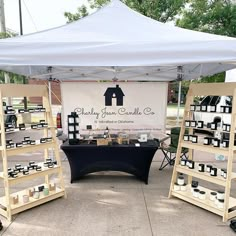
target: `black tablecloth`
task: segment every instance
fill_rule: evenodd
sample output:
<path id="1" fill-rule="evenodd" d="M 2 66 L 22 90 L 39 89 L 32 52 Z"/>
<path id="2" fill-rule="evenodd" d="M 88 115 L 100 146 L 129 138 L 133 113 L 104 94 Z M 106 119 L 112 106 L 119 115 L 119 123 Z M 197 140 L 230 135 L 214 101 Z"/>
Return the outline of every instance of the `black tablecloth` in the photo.
<path id="1" fill-rule="evenodd" d="M 153 140 L 148 140 L 148 142 L 140 143 L 140 147 L 135 146 L 136 141 L 132 140 L 129 145 L 119 145 L 119 144 L 107 146 L 98 146 L 95 144 L 90 144 L 86 143 L 74 145 L 70 145 L 68 141 L 62 144 L 61 148 L 65 153 L 68 159 L 70 165 L 71 171 L 71 183 L 76 180 L 89 173 L 101 171 L 121 171 L 132 174 L 136 176 L 148 184 L 148 178 L 150 166 L 154 155 L 159 145 L 157 141 Z"/>

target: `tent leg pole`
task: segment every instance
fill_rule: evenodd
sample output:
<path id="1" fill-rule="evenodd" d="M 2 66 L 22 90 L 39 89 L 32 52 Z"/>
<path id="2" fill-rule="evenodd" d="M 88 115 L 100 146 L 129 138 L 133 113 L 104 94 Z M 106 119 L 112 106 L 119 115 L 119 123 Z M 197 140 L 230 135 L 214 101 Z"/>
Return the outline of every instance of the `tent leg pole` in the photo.
<path id="1" fill-rule="evenodd" d="M 181 98 L 181 91 L 182 81 L 179 81 L 179 85 L 178 98 L 178 103 L 177 114 L 177 118 L 176 125 L 179 126 L 179 120 L 180 122 L 179 116 L 180 118 L 180 112 Z"/>

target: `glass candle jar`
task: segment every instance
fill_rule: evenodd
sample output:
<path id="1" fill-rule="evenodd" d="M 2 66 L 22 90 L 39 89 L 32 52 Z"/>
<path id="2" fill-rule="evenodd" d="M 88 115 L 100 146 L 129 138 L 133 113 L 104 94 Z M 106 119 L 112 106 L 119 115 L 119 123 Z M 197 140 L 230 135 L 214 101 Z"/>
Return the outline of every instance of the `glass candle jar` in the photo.
<path id="1" fill-rule="evenodd" d="M 180 163 L 181 166 L 186 166 L 186 160 L 181 160 Z"/>
<path id="2" fill-rule="evenodd" d="M 214 138 L 213 145 L 215 147 L 220 147 L 220 140 L 216 138 L 215 140 Z"/>
<path id="3" fill-rule="evenodd" d="M 204 200 L 206 199 L 206 192 L 204 191 L 199 191 L 199 199 Z"/>
<path id="4" fill-rule="evenodd" d="M 222 145 L 224 148 L 230 147 L 229 146 L 229 140 L 223 140 Z"/>
<path id="5" fill-rule="evenodd" d="M 204 122 L 202 121 L 198 121 L 198 123 L 197 127 L 199 128 L 203 128 L 204 124 Z"/>
<path id="6" fill-rule="evenodd" d="M 225 106 L 224 112 L 227 113 L 231 113 L 232 111 L 232 107 L 230 106 Z"/>
<path id="7" fill-rule="evenodd" d="M 206 165 L 206 172 L 210 173 L 212 168 L 212 165 Z"/>
<path id="8" fill-rule="evenodd" d="M 192 127 L 196 127 L 197 122 L 195 121 L 190 121 L 191 128 Z"/>
<path id="9" fill-rule="evenodd" d="M 190 111 L 195 111 L 195 106 L 196 105 L 192 104 L 190 106 Z"/>
<path id="10" fill-rule="evenodd" d="M 225 106 L 220 106 L 220 111 L 221 113 L 225 113 Z"/>
<path id="11" fill-rule="evenodd" d="M 215 201 L 217 194 L 216 192 L 210 192 L 210 199 L 211 201 Z"/>
<path id="12" fill-rule="evenodd" d="M 193 197 L 198 198 L 199 196 L 199 194 L 200 190 L 196 188 L 196 189 L 193 190 Z"/>
<path id="13" fill-rule="evenodd" d="M 190 120 L 185 120 L 185 125 L 186 127 L 190 127 Z"/>
<path id="14" fill-rule="evenodd" d="M 197 143 L 198 141 L 198 136 L 194 135 L 192 135 L 192 143 Z"/>
<path id="15" fill-rule="evenodd" d="M 212 139 L 209 137 L 205 137 L 204 140 L 204 145 L 211 145 L 212 143 Z"/>
<path id="16" fill-rule="evenodd" d="M 177 180 L 177 184 L 181 186 L 182 185 L 184 185 L 184 181 L 185 181 L 183 176 L 179 176 Z"/>
<path id="17" fill-rule="evenodd" d="M 204 172 L 204 169 L 205 165 L 203 164 L 199 164 L 198 167 L 198 171 L 200 172 Z"/>
<path id="18" fill-rule="evenodd" d="M 217 199 L 220 200 L 224 200 L 225 196 L 225 195 L 224 191 L 217 191 Z"/>
<path id="19" fill-rule="evenodd" d="M 195 162 L 193 161 L 189 161 L 189 166 L 188 164 L 189 168 L 190 169 L 194 169 L 195 165 Z"/>
<path id="20" fill-rule="evenodd" d="M 201 111 L 201 105 L 196 105 L 195 107 L 195 111 Z"/>
<path id="21" fill-rule="evenodd" d="M 211 125 L 211 130 L 216 130 L 217 128 L 217 123 L 212 122 Z"/>
<path id="22" fill-rule="evenodd" d="M 210 108 L 211 113 L 212 112 L 216 112 L 216 105 L 211 105 Z"/>
<path id="23" fill-rule="evenodd" d="M 205 105 L 201 105 L 201 111 L 205 112 L 206 110 L 207 112 L 207 106 Z"/>
<path id="24" fill-rule="evenodd" d="M 217 176 L 217 168 L 214 168 L 214 166 L 211 170 L 210 175 L 213 176 Z"/>
<path id="25" fill-rule="evenodd" d="M 184 135 L 184 141 L 189 141 L 189 135 Z"/>

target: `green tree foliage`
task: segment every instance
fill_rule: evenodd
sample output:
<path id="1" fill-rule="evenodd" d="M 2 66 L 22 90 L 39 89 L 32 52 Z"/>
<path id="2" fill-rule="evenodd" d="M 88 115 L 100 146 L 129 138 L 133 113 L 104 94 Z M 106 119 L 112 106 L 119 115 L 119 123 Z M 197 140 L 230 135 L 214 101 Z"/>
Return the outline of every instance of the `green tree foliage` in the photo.
<path id="1" fill-rule="evenodd" d="M 185 8 L 182 12 L 182 17 L 176 21 L 178 26 L 189 29 L 221 35 L 231 36 L 232 37 L 236 37 L 236 5 L 231 2 L 233 1 L 227 0 L 191 0 L 188 8 Z"/>
<path id="2" fill-rule="evenodd" d="M 236 37 L 236 5 L 231 2 L 233 1 L 227 0 L 190 0 L 188 7 L 182 10 L 182 14 L 180 18 L 176 22 L 177 25 L 183 28 L 185 28 L 198 31 L 211 33 L 220 35 L 224 35 L 234 37 Z M 225 73 L 221 73 L 216 75 L 202 78 L 199 82 L 224 82 Z"/>
<path id="3" fill-rule="evenodd" d="M 147 1 L 143 0 L 123 0 L 124 3 L 131 8 L 135 10 L 148 17 L 161 21 L 161 22 L 165 22 L 173 20 L 175 17 L 185 5 L 188 1 L 189 0 L 151 0 Z M 106 4 L 110 1 L 108 0 L 88 0 L 89 6 L 90 7 L 86 7 L 85 4 L 78 8 L 76 13 L 72 13 L 66 12 L 64 14 L 68 21 L 69 22 L 71 22 L 79 19 L 83 17 L 88 15 L 89 9 L 93 9 L 91 10 L 97 9 Z"/>
<path id="4" fill-rule="evenodd" d="M 24 77 L 24 76 L 19 75 L 12 73 L 8 72 L 8 74 L 10 78 L 10 83 L 21 83 L 22 85 Z M 8 31 L 9 32 L 0 32 L 0 39 L 12 37 L 16 36 L 16 34 Z M 0 70 L 0 83 L 5 83 L 5 77 L 4 72 Z"/>

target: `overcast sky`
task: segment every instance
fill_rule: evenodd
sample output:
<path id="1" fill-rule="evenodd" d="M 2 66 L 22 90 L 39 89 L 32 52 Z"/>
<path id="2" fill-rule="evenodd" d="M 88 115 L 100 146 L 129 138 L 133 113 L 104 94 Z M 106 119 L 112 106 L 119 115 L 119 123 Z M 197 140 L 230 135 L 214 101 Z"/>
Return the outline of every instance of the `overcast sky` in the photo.
<path id="1" fill-rule="evenodd" d="M 23 21 L 23 33 L 25 34 L 43 30 L 66 24 L 66 19 L 63 14 L 65 11 L 76 12 L 77 7 L 81 6 L 83 3 L 87 4 L 87 0 L 21 0 Z M 5 12 L 6 27 L 10 29 L 18 32 L 20 31 L 19 20 L 19 0 L 4 0 Z"/>

